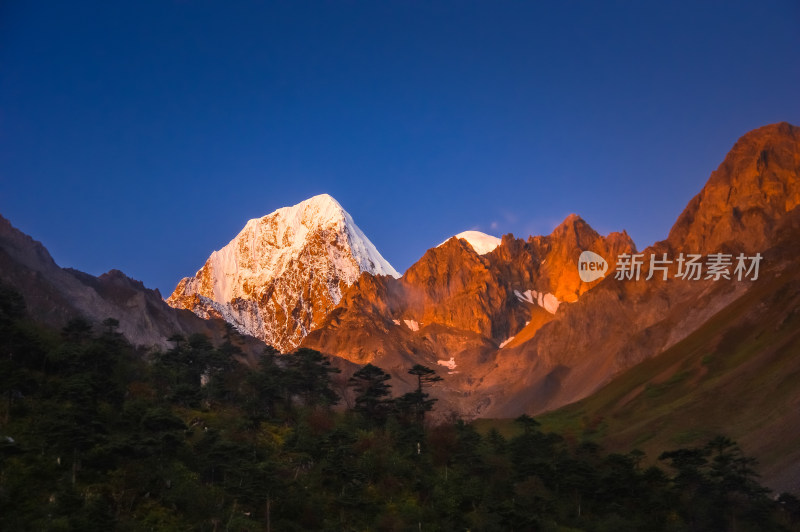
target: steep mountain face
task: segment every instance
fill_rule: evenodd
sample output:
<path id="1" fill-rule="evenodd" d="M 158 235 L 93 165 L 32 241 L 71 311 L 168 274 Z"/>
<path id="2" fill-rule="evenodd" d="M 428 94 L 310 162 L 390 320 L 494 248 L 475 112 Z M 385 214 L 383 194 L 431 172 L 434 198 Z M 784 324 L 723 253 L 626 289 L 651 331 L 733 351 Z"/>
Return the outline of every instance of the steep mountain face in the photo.
<path id="1" fill-rule="evenodd" d="M 345 294 L 338 307 L 304 340 L 303 345 L 359 363 L 372 362 L 392 373 L 396 387 L 402 388 L 407 378 L 405 372 L 412 363 L 421 363 L 439 368 L 447 376 L 440 397 L 446 407 L 460 412 L 479 413 L 484 406 L 484 396 L 480 393 L 465 395 L 467 388 L 480 385 L 476 376 L 493 366 L 496 355 L 520 330 L 529 329 L 526 334 L 535 335 L 534 326 L 541 326 L 552 318 L 563 303 L 576 301 L 599 281 L 583 283 L 574 265 L 582 251 L 589 249 L 610 258 L 636 249 L 626 233 L 613 233 L 607 237 L 600 236 L 578 216 L 571 215 L 548 236 L 520 240 L 506 234 L 497 247 L 481 255 L 468 240 L 455 237 L 430 250 L 399 279 L 362 276 Z"/>
<path id="2" fill-rule="evenodd" d="M 157 290 L 148 289 L 140 282 L 129 278 L 116 269 L 97 277 L 76 270 L 59 267 L 42 244 L 13 227 L 9 221 L 0 216 L 0 281 L 11 286 L 23 295 L 27 309 L 33 318 L 56 327 L 64 326 L 68 320 L 80 316 L 98 324 L 108 317 L 119 320 L 119 331 L 134 345 L 167 348 L 172 346 L 166 340 L 174 334 L 188 335 L 201 332 L 219 342 L 225 332 L 224 322 L 202 320 L 188 311 L 173 309 L 166 304 Z M 244 348 L 253 354 L 263 351 L 263 344 L 259 347 L 254 339 L 245 340 Z"/>
<path id="3" fill-rule="evenodd" d="M 467 416 L 507 417 L 550 410 L 585 397 L 625 370 L 670 348 L 764 280 L 709 279 L 687 280 L 676 278 L 679 254 L 700 253 L 705 261 L 711 253 L 762 255 L 765 262 L 777 260 L 771 249 L 798 205 L 800 162 L 799 130 L 788 124 L 777 124 L 757 129 L 741 138 L 698 196 L 691 201 L 666 239 L 646 249 L 640 280 L 615 279 L 616 257 L 636 251 L 624 232 L 602 238 L 574 214 L 546 237 L 531 237 L 526 242 L 506 235 L 497 248 L 480 255 L 468 241 L 454 238 L 429 251 L 398 280 L 364 276 L 345 294 L 339 306 L 305 339 L 304 344 L 358 363 L 372 362 L 390 371 L 402 392 L 407 367 L 415 362 L 437 367 L 446 379 L 433 392 L 440 400 L 439 411 L 452 410 Z M 592 250 L 610 263 L 606 277 L 585 284 L 578 275 L 577 260 L 583 250 Z M 657 270 L 648 281 L 650 255 L 660 258 L 665 254 L 673 260 L 665 280 Z"/>
<path id="4" fill-rule="evenodd" d="M 285 352 L 295 347 L 311 329 L 322 321 L 341 299 L 343 292 L 364 272 L 379 276 L 400 276 L 356 225 L 350 215 L 329 195 L 323 194 L 248 222 L 242 231 L 224 248 L 214 252 L 195 276 L 181 280 L 167 301 L 172 307 L 189 309 L 199 316 L 221 318 L 235 326 L 240 332 L 254 336 Z"/>

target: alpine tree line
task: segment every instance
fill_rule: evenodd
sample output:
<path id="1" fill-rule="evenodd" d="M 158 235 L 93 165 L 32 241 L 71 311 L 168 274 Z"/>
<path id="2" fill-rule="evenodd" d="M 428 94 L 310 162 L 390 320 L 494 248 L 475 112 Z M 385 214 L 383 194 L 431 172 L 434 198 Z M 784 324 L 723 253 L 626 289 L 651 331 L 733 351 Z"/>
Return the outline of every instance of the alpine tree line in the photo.
<path id="1" fill-rule="evenodd" d="M 268 349 L 254 369 L 236 360 L 242 354 L 232 329 L 216 347 L 203 335 L 170 338 L 171 348 L 154 354 L 133 347 L 117 332 L 118 322 L 110 318 L 97 328 L 78 318 L 57 332 L 27 319 L 23 299 L 11 289 L 0 285 L 0 530 L 141 531 L 367 531 L 529 531 L 615 531 L 796 530 L 800 523 L 800 502 L 788 493 L 776 498 L 758 483 L 753 460 L 743 455 L 736 443 L 721 436 L 700 447 L 664 451 L 657 466 L 645 466 L 642 453 L 608 454 L 591 441 L 578 441 L 542 431 L 536 419 L 521 415 L 516 436 L 505 438 L 495 429 L 483 435 L 462 420 L 434 423 L 426 415 L 436 406 L 428 391 L 441 378 L 421 364 L 408 369 L 417 384 L 411 392 L 393 397 L 389 374 L 369 363 L 344 381 L 324 355 L 308 348 L 284 355 Z M 333 407 L 341 400 L 337 381 L 351 390 L 350 408 Z"/>

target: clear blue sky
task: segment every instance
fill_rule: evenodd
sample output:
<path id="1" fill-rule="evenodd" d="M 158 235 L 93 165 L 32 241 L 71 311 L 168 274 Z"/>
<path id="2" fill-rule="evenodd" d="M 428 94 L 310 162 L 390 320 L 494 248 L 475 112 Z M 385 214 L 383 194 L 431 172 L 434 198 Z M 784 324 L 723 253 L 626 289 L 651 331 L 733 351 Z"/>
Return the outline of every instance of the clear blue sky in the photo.
<path id="1" fill-rule="evenodd" d="M 227 243 L 251 219 L 325 191 L 336 197 L 389 261 L 401 272 L 444 238 L 466 229 L 521 236 L 546 233 L 573 211 L 603 233 L 626 228 L 640 248 L 665 237 L 674 220 L 739 136 L 751 129 L 784 120 L 800 125 L 800 4 L 794 0 L 749 1 L 625 2 L 219 2 L 193 1 L 82 2 L 5 0 L 0 5 L 0 213 L 47 246 L 59 264 L 98 274 L 115 267 L 168 295 L 180 278 L 195 273 L 211 252 Z"/>

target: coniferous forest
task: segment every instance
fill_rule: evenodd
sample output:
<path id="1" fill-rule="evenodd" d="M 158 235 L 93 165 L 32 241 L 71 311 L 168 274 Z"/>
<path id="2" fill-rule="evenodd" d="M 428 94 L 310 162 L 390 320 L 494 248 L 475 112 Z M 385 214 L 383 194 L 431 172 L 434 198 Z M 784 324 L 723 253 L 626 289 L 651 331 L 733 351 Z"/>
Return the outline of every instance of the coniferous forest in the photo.
<path id="1" fill-rule="evenodd" d="M 439 377 L 424 365 L 408 369 L 418 387 L 402 396 L 393 395 L 389 376 L 377 366 L 365 366 L 345 380 L 321 353 L 304 348 L 286 356 L 267 350 L 255 368 L 239 362 L 241 353 L 233 330 L 219 346 L 202 336 L 171 337 L 171 349 L 155 353 L 134 348 L 117 331 L 118 322 L 110 317 L 99 327 L 77 318 L 57 332 L 27 318 L 23 298 L 5 286 L 0 296 L 0 530 L 156 531 L 293 531 L 320 530 L 509 531 L 552 530 L 620 531 L 795 530 L 800 522 L 800 502 L 790 494 L 774 495 L 757 483 L 756 464 L 732 441 L 720 435 L 701 447 L 667 450 L 655 460 L 633 449 L 629 454 L 609 454 L 593 442 L 544 432 L 533 417 L 518 417 L 514 436 L 504 437 L 496 429 L 483 433 L 461 420 L 433 423 L 430 413 L 437 406 L 428 393 Z"/>

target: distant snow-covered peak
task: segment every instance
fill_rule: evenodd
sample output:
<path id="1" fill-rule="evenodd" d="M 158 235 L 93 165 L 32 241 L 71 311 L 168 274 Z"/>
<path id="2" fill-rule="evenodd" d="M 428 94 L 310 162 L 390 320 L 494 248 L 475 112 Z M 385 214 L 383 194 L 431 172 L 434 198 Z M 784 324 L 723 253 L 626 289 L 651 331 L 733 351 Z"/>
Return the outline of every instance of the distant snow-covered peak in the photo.
<path id="1" fill-rule="evenodd" d="M 400 277 L 400 275 L 382 255 L 356 224 L 350 214 L 329 194 L 320 194 L 289 207 L 280 208 L 263 217 L 249 220 L 238 236 L 227 247 L 236 247 L 236 242 L 247 238 L 259 241 L 260 246 L 252 246 L 250 250 L 260 252 L 263 258 L 259 262 L 264 263 L 264 255 L 274 258 L 294 257 L 306 247 L 309 239 L 323 229 L 333 230 L 342 236 L 342 244 L 349 248 L 350 253 L 357 264 L 359 272 L 368 272 L 373 274 Z M 280 268 L 267 268 L 277 275 L 281 274 Z M 276 260 L 277 263 L 286 263 L 282 260 Z M 217 253 L 224 253 L 224 249 Z"/>
<path id="2" fill-rule="evenodd" d="M 399 273 L 381 255 L 376 248 L 337 201 L 328 194 L 321 194 L 289 207 L 280 208 L 265 216 L 249 220 L 239 234 L 226 245 L 213 253 L 194 277 L 183 279 L 167 302 L 173 306 L 192 309 L 197 315 L 221 317 L 241 330 L 282 349 L 294 348 L 302 339 L 341 299 L 343 290 L 354 283 L 363 272 L 400 277 Z"/>
<path id="3" fill-rule="evenodd" d="M 478 255 L 483 255 L 490 252 L 500 245 L 502 239 L 477 231 L 472 230 L 462 232 L 450 238 L 456 238 L 466 240 Z M 444 244 L 447 240 L 438 245 L 438 247 Z"/>

